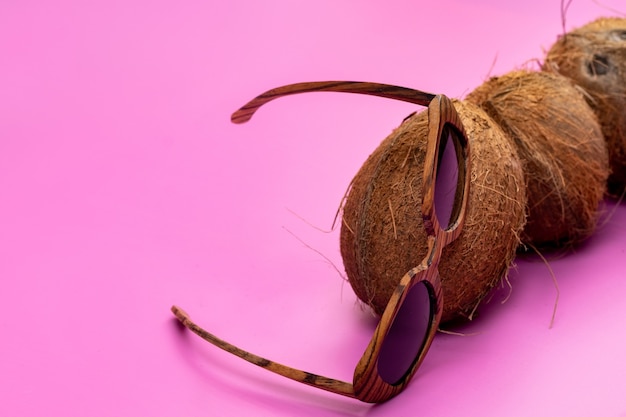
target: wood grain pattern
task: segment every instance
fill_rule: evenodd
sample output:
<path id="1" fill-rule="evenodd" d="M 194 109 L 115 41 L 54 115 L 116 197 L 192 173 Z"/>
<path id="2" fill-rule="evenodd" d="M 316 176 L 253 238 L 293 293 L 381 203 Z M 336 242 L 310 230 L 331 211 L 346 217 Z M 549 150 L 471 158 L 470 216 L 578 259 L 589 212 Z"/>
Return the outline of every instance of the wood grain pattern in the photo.
<path id="1" fill-rule="evenodd" d="M 272 100 L 285 96 L 302 93 L 311 92 L 335 92 L 352 93 L 377 96 L 387 98 L 408 102 L 424 106 L 428 105 L 435 95 L 417 90 L 391 85 L 379 83 L 351 81 L 325 81 L 321 82 L 311 82 L 297 83 L 279 87 L 266 91 L 249 102 L 232 114 L 231 119 L 233 123 L 242 123 L 247 122 L 260 107 Z"/>
<path id="2" fill-rule="evenodd" d="M 188 314 L 178 306 L 172 306 L 171 310 L 181 323 L 189 329 L 205 340 L 218 347 L 245 360 L 258 366 L 283 376 L 305 384 L 350 397 L 355 398 L 354 392 L 352 384 L 292 368 L 256 355 L 235 346 L 219 338 L 202 328 L 192 321 Z"/>

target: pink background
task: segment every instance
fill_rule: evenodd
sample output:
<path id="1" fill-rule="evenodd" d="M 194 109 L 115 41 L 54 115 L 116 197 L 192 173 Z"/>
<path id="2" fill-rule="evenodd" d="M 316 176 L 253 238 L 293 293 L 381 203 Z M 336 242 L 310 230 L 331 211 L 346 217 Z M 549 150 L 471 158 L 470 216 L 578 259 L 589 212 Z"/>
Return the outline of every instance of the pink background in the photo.
<path id="1" fill-rule="evenodd" d="M 519 260 L 509 277 L 513 289 L 506 304 L 507 287 L 496 292 L 478 320 L 460 330 L 469 336 L 438 335 L 417 377 L 401 397 L 375 407 L 297 384 L 241 361 L 181 330 L 168 310 L 173 303 L 183 306 L 200 324 L 245 349 L 311 372 L 349 381 L 376 322 L 356 304 L 352 290 L 325 257 L 342 269 L 337 232 L 323 233 L 307 223 L 328 230 L 346 187 L 369 153 L 416 106 L 371 97 L 313 93 L 272 102 L 243 127 L 229 123 L 230 112 L 268 88 L 299 81 L 342 79 L 387 82 L 462 97 L 491 75 L 501 74 L 541 57 L 562 30 L 559 0 L 353 1 L 153 1 L 131 0 L 66 1 L 4 0 L 0 4 L 0 271 L 2 281 L 0 328 L 0 416 L 173 416 L 363 416 L 367 415 L 474 416 L 626 416 L 626 278 L 626 204 L 605 206 L 610 215 L 588 243 L 550 261 L 562 290 L 555 325 L 548 329 L 556 292 L 547 267 L 538 260 Z M 590 0 L 576 0 L 569 9 L 566 24 L 569 29 L 612 12 Z M 603 5 L 626 12 L 623 0 L 603 0 Z"/>

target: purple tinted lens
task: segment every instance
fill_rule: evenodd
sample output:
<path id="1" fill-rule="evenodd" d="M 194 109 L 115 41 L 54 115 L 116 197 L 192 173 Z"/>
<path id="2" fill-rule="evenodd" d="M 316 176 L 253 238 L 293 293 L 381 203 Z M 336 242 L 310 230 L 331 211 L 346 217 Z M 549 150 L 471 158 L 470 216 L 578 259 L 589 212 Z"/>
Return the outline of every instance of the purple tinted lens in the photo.
<path id="1" fill-rule="evenodd" d="M 378 360 L 378 372 L 381 378 L 389 384 L 394 385 L 401 382 L 414 363 L 423 347 L 425 339 L 428 333 L 431 320 L 431 301 L 430 292 L 425 282 L 421 281 L 409 289 L 407 296 L 391 326 L 387 335 L 382 344 Z"/>
<path id="2" fill-rule="evenodd" d="M 441 137 L 434 195 L 435 203 L 435 211 L 441 227 L 446 230 L 456 221 L 456 217 L 452 218 L 456 200 L 459 173 L 457 156 L 451 130 L 448 128 Z"/>

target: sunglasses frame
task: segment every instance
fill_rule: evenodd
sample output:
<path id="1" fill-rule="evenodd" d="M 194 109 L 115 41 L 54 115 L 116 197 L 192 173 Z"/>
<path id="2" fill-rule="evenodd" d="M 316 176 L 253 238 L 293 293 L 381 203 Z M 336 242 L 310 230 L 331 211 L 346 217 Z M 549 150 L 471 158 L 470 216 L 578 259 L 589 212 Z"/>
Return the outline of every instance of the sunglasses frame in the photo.
<path id="1" fill-rule="evenodd" d="M 470 185 L 470 151 L 466 133 L 451 100 L 443 95 L 436 95 L 412 89 L 384 84 L 347 81 L 330 81 L 292 84 L 267 91 L 249 102 L 232 115 L 231 120 L 235 123 L 247 122 L 260 106 L 276 98 L 297 93 L 323 91 L 345 92 L 380 96 L 410 102 L 428 107 L 428 130 L 426 156 L 424 167 L 423 196 L 421 209 L 424 227 L 428 237 L 428 253 L 421 263 L 405 274 L 392 294 L 370 341 L 354 370 L 353 384 L 292 368 L 245 351 L 219 338 L 197 325 L 184 310 L 176 306 L 170 308 L 180 322 L 190 330 L 210 343 L 245 360 L 275 373 L 307 385 L 370 403 L 384 402 L 402 392 L 411 380 L 424 359 L 434 338 L 442 315 L 443 299 L 441 283 L 438 271 L 438 264 L 444 248 L 458 237 L 464 224 Z M 384 381 L 378 371 L 378 361 L 383 343 L 410 290 L 421 282 L 427 288 L 430 300 L 430 315 L 427 331 L 420 349 L 412 364 L 401 379 L 393 384 Z M 444 230 L 436 217 L 435 188 L 442 135 L 447 132 L 451 135 L 458 164 L 457 194 L 451 217 L 452 221 Z"/>

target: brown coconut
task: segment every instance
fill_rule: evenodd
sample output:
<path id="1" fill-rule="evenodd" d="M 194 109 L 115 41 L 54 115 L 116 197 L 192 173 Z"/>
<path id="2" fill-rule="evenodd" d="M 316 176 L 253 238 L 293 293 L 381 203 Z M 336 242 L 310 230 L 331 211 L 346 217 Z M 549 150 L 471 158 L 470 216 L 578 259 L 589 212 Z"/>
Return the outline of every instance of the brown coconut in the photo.
<path id="1" fill-rule="evenodd" d="M 478 104 L 493 118 L 514 141 L 524 167 L 528 201 L 528 217 L 526 226 L 522 234 L 522 243 L 538 247 L 561 246 L 576 243 L 588 237 L 595 229 L 599 205 L 605 192 L 608 173 L 608 159 L 607 150 L 597 118 L 587 103 L 582 92 L 568 79 L 555 73 L 523 71 L 514 71 L 503 76 L 491 78 L 467 96 L 467 100 Z"/>
<path id="2" fill-rule="evenodd" d="M 626 188 L 626 18 L 601 18 L 561 36 L 548 52 L 543 68 L 544 70 L 557 72 L 571 79 L 588 93 L 588 101 L 598 117 L 608 146 L 611 172 L 608 181 L 608 192 L 615 196 L 621 196 Z"/>
<path id="3" fill-rule="evenodd" d="M 381 314 L 401 277 L 410 269 L 418 265 L 426 255 L 427 247 L 421 212 L 423 172 L 427 133 L 427 111 L 408 118 L 386 138 L 369 157 L 355 177 L 344 205 L 340 242 L 343 259 L 349 281 L 357 296 L 377 313 Z M 466 131 L 471 148 L 471 187 L 464 229 L 457 240 L 444 249 L 439 267 L 444 299 L 442 323 L 469 318 L 485 295 L 506 273 L 514 257 L 525 218 L 526 199 L 522 167 L 513 145 L 498 126 L 479 108 L 471 103 L 454 101 Z"/>

